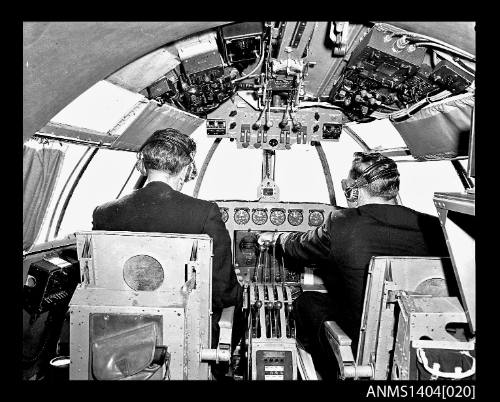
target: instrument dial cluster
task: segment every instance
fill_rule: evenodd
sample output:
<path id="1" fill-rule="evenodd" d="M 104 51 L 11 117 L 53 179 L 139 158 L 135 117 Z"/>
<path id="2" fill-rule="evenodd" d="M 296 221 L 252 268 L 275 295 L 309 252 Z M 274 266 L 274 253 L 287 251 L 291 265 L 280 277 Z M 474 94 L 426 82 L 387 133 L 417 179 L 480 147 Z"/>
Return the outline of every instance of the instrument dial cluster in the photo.
<path id="1" fill-rule="evenodd" d="M 290 209 L 288 212 L 288 222 L 293 226 L 299 226 L 303 221 L 303 214 L 301 209 Z"/>
<path id="2" fill-rule="evenodd" d="M 273 225 L 277 226 L 281 225 L 285 222 L 286 218 L 286 214 L 285 209 L 276 208 L 272 208 L 274 209 L 271 209 L 270 220 Z"/>
<path id="3" fill-rule="evenodd" d="M 230 231 L 232 225 L 241 226 L 254 226 L 260 226 L 259 230 L 301 230 L 305 231 L 315 227 L 319 227 L 325 223 L 326 215 L 330 210 L 329 206 L 323 204 L 307 205 L 279 203 L 243 202 L 237 204 L 230 201 L 224 201 L 219 207 L 222 220 Z M 251 227 L 245 228 L 251 231 Z"/>
<path id="4" fill-rule="evenodd" d="M 221 206 L 220 211 L 222 219 L 222 220 L 225 224 L 228 220 L 229 218 L 228 208 L 222 207 Z"/>
<path id="5" fill-rule="evenodd" d="M 252 217 L 252 222 L 256 224 L 257 225 L 262 225 L 266 223 L 268 219 L 268 214 L 266 209 L 265 209 L 258 208 L 253 210 Z"/>
<path id="6" fill-rule="evenodd" d="M 249 223 L 250 218 L 249 208 L 236 208 L 235 211 L 234 215 L 234 219 L 235 223 L 242 225 Z"/>
<path id="7" fill-rule="evenodd" d="M 308 224 L 309 222 L 309 226 L 320 226 L 323 224 L 324 220 L 324 215 L 322 210 L 310 210 Z"/>

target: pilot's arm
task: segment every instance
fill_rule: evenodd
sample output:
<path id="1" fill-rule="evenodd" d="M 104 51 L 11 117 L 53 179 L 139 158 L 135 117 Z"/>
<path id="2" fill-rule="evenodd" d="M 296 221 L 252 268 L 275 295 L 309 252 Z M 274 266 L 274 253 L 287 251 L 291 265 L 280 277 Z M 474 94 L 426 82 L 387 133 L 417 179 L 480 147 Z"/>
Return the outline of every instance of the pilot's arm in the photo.
<path id="1" fill-rule="evenodd" d="M 212 203 L 206 220 L 203 227 L 203 233 L 208 234 L 213 240 L 213 250 L 212 291 L 213 309 L 219 309 L 236 305 L 239 297 L 240 286 L 235 273 L 232 267 L 231 243 L 229 234 L 222 220 L 220 211 L 216 203 Z"/>
<path id="2" fill-rule="evenodd" d="M 286 259 L 290 258 L 301 264 L 312 263 L 318 264 L 326 261 L 330 258 L 331 249 L 330 224 L 331 222 L 330 215 L 323 225 L 307 232 L 296 232 L 276 234 L 264 233 L 259 239 L 259 243 L 267 242 L 274 243 L 277 249 Z"/>

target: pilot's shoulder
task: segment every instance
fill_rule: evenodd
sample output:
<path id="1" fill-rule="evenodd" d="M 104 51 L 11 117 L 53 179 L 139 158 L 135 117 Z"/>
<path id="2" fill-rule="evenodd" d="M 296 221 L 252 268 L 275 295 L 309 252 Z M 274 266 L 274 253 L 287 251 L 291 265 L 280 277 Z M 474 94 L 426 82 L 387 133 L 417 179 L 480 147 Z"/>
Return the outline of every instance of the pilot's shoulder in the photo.
<path id="1" fill-rule="evenodd" d="M 420 225 L 428 225 L 441 226 L 440 221 L 438 217 L 422 212 L 413 210 L 413 211 L 417 218 Z"/>
<path id="2" fill-rule="evenodd" d="M 330 212 L 329 216 L 330 220 L 338 220 L 342 219 L 349 218 L 358 214 L 356 208 L 347 208 L 335 206 L 333 210 Z"/>
<path id="3" fill-rule="evenodd" d="M 180 194 L 178 195 L 182 202 L 186 207 L 191 207 L 200 209 L 208 211 L 214 207 L 218 209 L 218 204 L 214 201 L 209 201 L 197 198 L 182 193 L 178 193 Z"/>
<path id="4" fill-rule="evenodd" d="M 118 209 L 125 201 L 126 203 L 126 196 L 119 199 L 106 202 L 97 206 L 94 211 L 94 214 L 99 213 L 103 213 L 107 211 L 110 211 Z"/>

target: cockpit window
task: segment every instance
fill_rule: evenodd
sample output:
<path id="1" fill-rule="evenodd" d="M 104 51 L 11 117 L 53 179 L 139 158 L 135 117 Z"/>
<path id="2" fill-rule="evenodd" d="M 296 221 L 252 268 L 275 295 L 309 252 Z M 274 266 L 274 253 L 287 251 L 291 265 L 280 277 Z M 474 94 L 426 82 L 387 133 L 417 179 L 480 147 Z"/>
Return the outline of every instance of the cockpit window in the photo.
<path id="1" fill-rule="evenodd" d="M 133 186 L 139 177 L 139 173 L 135 170 L 136 154 L 132 152 L 99 149 L 95 155 L 80 179 L 68 204 L 57 235 L 55 231 L 56 221 L 52 225 L 50 237 L 55 238 L 63 238 L 76 231 L 83 230 L 90 230 L 92 226 L 92 213 L 96 206 L 115 199 L 128 193 L 133 190 Z"/>
<path id="2" fill-rule="evenodd" d="M 341 180 L 347 178 L 350 169 L 352 164 L 353 156 L 354 152 L 362 151 L 361 147 L 344 131 L 340 137 L 338 142 L 323 142 L 322 146 L 325 152 L 329 165 L 335 192 L 336 202 L 338 206 L 347 207 L 347 203 L 341 185 Z M 322 183 L 326 189 L 326 184 L 324 178 Z"/>
<path id="3" fill-rule="evenodd" d="M 301 146 L 295 145 L 292 149 L 287 151 L 277 152 L 276 163 L 276 182 L 279 187 L 281 201 L 296 202 L 314 202 L 329 203 L 329 199 L 328 192 L 320 160 L 314 147 L 308 144 Z"/>
<path id="4" fill-rule="evenodd" d="M 54 212 L 60 210 L 64 201 L 64 195 L 68 193 L 70 184 L 70 178 L 75 176 L 76 171 L 75 167 L 78 168 L 90 151 L 88 147 L 82 145 L 66 144 L 61 147 L 64 153 L 64 157 L 50 200 L 49 204 L 46 210 L 40 230 L 34 243 L 34 245 L 43 243 L 54 239 L 53 232 L 49 228 L 54 225 L 57 220 L 57 217 Z"/>
<path id="5" fill-rule="evenodd" d="M 398 163 L 398 169 L 400 173 L 400 193 L 402 204 L 415 210 L 437 216 L 436 208 L 433 201 L 434 192 L 454 192 L 465 191 L 454 168 L 450 161 L 429 161 L 427 162 L 402 162 Z"/>
<path id="6" fill-rule="evenodd" d="M 227 139 L 223 139 L 218 146 L 214 153 L 205 175 L 199 191 L 198 198 L 209 200 L 221 200 L 225 199 L 230 200 L 257 200 L 257 188 L 261 180 L 262 150 L 252 149 L 246 150 L 242 152 L 237 149 L 236 143 L 231 142 Z M 205 157 L 214 140 L 206 136 L 206 129 L 194 131 L 194 138 L 197 143 L 197 152 L 195 160 L 200 172 Z M 183 192 L 191 196 L 196 180 L 185 185 Z"/>

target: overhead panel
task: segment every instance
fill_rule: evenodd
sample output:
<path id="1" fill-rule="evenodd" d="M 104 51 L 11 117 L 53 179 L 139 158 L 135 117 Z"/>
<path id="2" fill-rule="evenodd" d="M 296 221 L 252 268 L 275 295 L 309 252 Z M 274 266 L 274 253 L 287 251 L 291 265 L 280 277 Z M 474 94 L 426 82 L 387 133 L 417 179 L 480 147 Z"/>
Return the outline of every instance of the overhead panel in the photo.
<path id="1" fill-rule="evenodd" d="M 134 151 L 138 151 L 144 142 L 157 130 L 168 128 L 174 128 L 185 134 L 190 135 L 201 125 L 206 121 L 203 119 L 165 104 L 158 108 L 157 102 L 151 101 L 143 111 L 117 139 L 111 144 L 111 149 Z"/>
<path id="2" fill-rule="evenodd" d="M 334 83 L 342 71 L 344 57 L 340 56 L 333 56 L 334 44 L 330 38 L 330 28 L 331 22 L 325 21 L 318 21 L 309 48 L 308 58 L 309 66 L 308 75 L 305 79 L 305 86 L 307 94 L 314 97 L 324 96 L 328 96 L 331 89 Z M 347 37 L 347 53 L 358 43 L 358 39 L 369 29 L 361 24 L 350 24 Z"/>
<path id="3" fill-rule="evenodd" d="M 285 23 L 282 34 L 281 42 L 276 59 L 285 59 L 289 57 L 296 59 L 302 58 L 314 32 L 316 22 L 310 21 L 290 21 Z"/>

